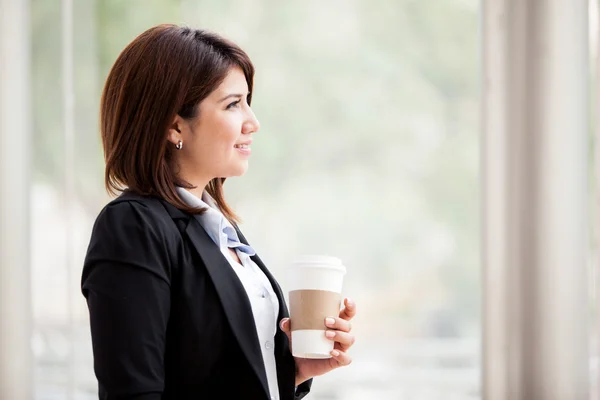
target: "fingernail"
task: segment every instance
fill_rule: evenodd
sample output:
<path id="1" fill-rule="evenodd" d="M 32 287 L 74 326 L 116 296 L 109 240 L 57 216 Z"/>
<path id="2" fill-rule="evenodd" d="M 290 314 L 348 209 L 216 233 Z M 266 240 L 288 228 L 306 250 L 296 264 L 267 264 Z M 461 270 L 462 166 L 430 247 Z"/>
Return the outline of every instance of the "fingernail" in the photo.
<path id="1" fill-rule="evenodd" d="M 325 319 L 325 322 L 327 326 L 333 326 L 335 323 L 335 319 L 330 317 L 329 317 Z"/>
<path id="2" fill-rule="evenodd" d="M 326 337 L 331 339 L 335 337 L 335 332 L 331 331 L 326 331 L 325 334 Z"/>
<path id="3" fill-rule="evenodd" d="M 332 350 L 331 353 L 332 356 L 337 357 L 340 355 L 339 351 L 335 350 Z"/>
<path id="4" fill-rule="evenodd" d="M 355 306 L 354 305 L 353 299 L 352 301 L 350 298 L 345 299 L 347 300 L 347 305 L 351 307 Z"/>

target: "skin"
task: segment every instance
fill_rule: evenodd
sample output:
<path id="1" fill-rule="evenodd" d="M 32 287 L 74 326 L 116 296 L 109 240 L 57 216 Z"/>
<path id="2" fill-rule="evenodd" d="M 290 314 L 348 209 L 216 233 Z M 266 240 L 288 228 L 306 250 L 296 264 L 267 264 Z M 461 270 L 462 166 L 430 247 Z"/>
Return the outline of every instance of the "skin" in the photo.
<path id="1" fill-rule="evenodd" d="M 189 120 L 176 116 L 168 132 L 167 139 L 173 146 L 182 141 L 182 148 L 175 153 L 177 158 L 178 176 L 196 187 L 189 191 L 200 198 L 206 186 L 213 178 L 240 176 L 247 171 L 251 149 L 242 149 L 235 146 L 251 143 L 253 134 L 260 130 L 260 124 L 247 102 L 248 86 L 242 70 L 236 67 L 231 69 L 221 84 L 197 106 L 197 117 Z M 350 320 L 356 315 L 356 306 L 350 299 L 345 299 L 343 308 L 339 315 L 326 318 L 325 323 L 328 328 L 324 334 L 335 342 L 331 359 L 308 359 L 296 358 L 296 385 L 316 376 L 322 375 L 334 369 L 351 364 L 352 359 L 347 352 L 354 343 L 355 337 L 350 333 L 351 327 Z M 289 317 L 280 321 L 280 328 L 288 337 L 292 347 Z M 231 255 L 239 262 L 236 252 L 230 249 Z"/>
<path id="2" fill-rule="evenodd" d="M 297 368 L 296 381 L 296 386 L 310 378 L 322 375 L 340 367 L 349 365 L 352 361 L 348 351 L 355 341 L 355 337 L 350 333 L 351 329 L 351 321 L 356 314 L 356 304 L 351 300 L 347 298 L 344 301 L 344 307 L 340 312 L 338 317 L 329 317 L 325 319 L 325 324 L 329 329 L 325 331 L 325 336 L 334 341 L 334 350 L 331 352 L 332 358 L 326 359 L 313 359 L 295 358 Z M 287 334 L 291 348 L 293 345 L 291 339 L 290 322 L 290 318 L 284 318 L 280 323 L 280 328 Z"/>
<path id="3" fill-rule="evenodd" d="M 259 130 L 260 125 L 253 112 L 247 102 L 248 86 L 243 72 L 238 68 L 232 68 L 223 82 L 197 106 L 196 118 L 185 120 L 177 114 L 168 133 L 168 141 L 175 145 L 181 140 L 182 149 L 176 152 L 179 176 L 196 187 L 189 190 L 200 198 L 209 181 L 218 177 L 230 177 L 243 175 L 248 170 L 248 160 L 250 151 L 243 151 L 234 147 L 237 144 L 252 142 L 252 135 Z"/>

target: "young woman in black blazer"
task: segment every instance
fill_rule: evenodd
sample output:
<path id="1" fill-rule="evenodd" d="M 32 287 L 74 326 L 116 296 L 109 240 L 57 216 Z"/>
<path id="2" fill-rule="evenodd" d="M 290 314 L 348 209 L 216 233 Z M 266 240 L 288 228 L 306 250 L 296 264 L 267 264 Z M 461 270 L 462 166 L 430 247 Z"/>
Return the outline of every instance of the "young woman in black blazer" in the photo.
<path id="1" fill-rule="evenodd" d="M 211 32 L 170 25 L 161 25 L 145 31 L 123 50 L 107 77 L 101 101 L 101 132 L 106 164 L 105 178 L 108 191 L 121 194 L 101 211 L 94 226 L 83 269 L 82 290 L 89 307 L 95 369 L 101 399 L 169 400 L 174 399 L 300 399 L 309 392 L 313 378 L 352 362 L 347 351 L 354 342 L 350 322 L 357 309 L 347 298 L 342 311 L 327 322 L 327 336 L 336 342 L 330 359 L 296 359 L 291 355 L 288 312 L 281 288 L 236 226 L 237 217 L 224 200 L 222 187 L 226 177 L 242 175 L 247 169 L 252 135 L 260 126 L 250 108 L 254 69 L 246 53 L 234 44 Z M 249 289 L 263 283 L 265 290 L 261 297 L 270 299 L 262 304 Z M 228 244 L 220 247 L 220 234 Z M 220 228 L 212 231 L 211 220 Z"/>

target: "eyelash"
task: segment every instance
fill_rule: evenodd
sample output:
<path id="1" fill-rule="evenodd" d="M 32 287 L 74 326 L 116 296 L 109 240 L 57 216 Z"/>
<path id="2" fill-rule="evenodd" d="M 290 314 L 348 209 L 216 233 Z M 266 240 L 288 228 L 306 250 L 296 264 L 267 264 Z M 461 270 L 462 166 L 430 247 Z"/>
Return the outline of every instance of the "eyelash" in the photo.
<path id="1" fill-rule="evenodd" d="M 229 109 L 233 108 L 238 106 L 241 100 L 240 100 L 233 102 L 229 104 L 226 108 Z"/>

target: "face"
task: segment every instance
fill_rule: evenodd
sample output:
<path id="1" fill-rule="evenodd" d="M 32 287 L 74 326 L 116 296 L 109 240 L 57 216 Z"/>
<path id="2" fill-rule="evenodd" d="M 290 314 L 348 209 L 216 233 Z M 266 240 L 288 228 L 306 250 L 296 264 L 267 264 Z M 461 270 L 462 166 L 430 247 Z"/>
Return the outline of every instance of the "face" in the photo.
<path id="1" fill-rule="evenodd" d="M 239 176 L 246 172 L 251 151 L 252 134 L 258 131 L 259 123 L 247 102 L 248 90 L 246 79 L 241 69 L 237 68 L 232 68 L 220 86 L 198 105 L 197 117 L 190 120 L 185 120 L 178 115 L 174 121 L 173 128 L 169 130 L 168 140 L 175 146 L 181 139 L 183 144 L 181 149 L 175 153 L 178 158 L 179 172 L 181 178 L 195 185 L 204 185 L 213 178 Z"/>

